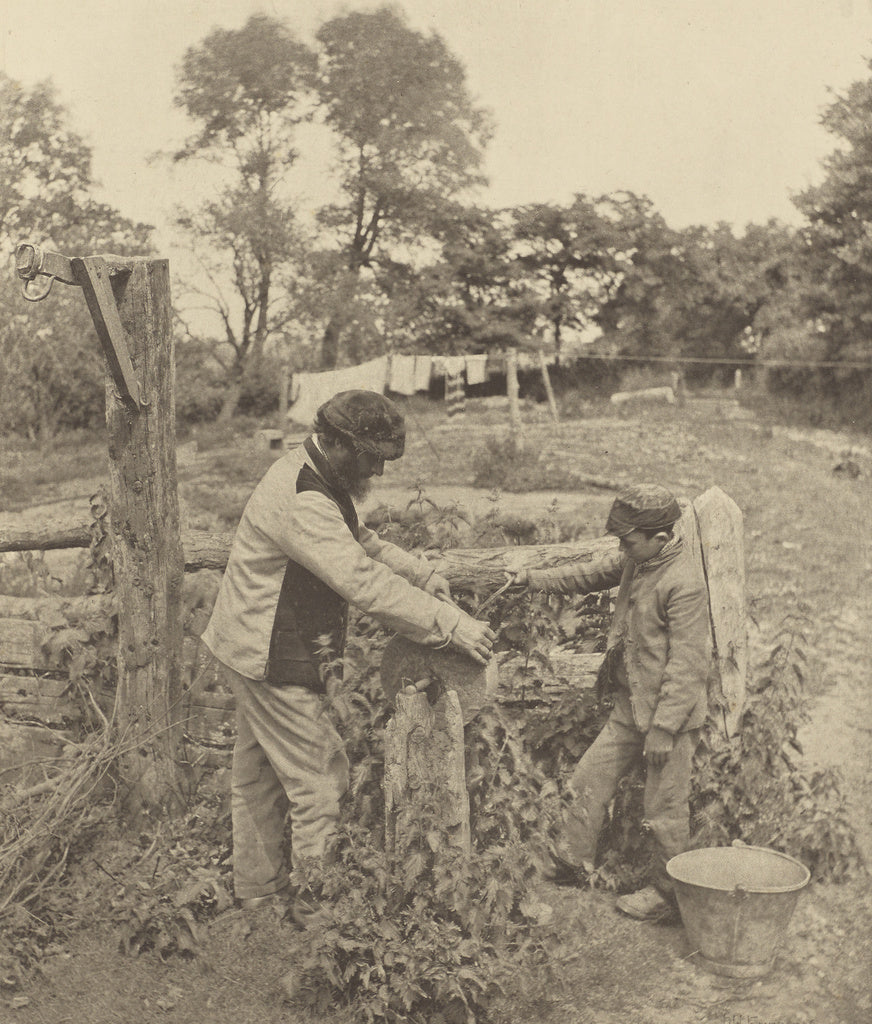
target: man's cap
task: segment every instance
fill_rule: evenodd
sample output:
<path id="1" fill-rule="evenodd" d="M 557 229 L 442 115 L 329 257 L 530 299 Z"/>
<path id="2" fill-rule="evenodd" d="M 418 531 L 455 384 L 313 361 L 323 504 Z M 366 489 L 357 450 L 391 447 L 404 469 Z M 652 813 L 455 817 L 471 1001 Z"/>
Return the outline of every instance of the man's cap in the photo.
<path id="1" fill-rule="evenodd" d="M 642 484 L 624 490 L 614 499 L 606 524 L 606 532 L 622 537 L 636 529 L 653 530 L 669 528 L 681 518 L 681 509 L 675 497 L 665 488 L 657 484 Z"/>
<path id="2" fill-rule="evenodd" d="M 373 453 L 386 460 L 393 460 L 403 456 L 405 440 L 405 426 L 402 414 L 393 402 L 381 394 L 365 390 L 349 390 L 338 393 L 321 405 L 316 414 L 315 423 L 316 432 L 325 424 L 346 438 L 357 448 Z"/>

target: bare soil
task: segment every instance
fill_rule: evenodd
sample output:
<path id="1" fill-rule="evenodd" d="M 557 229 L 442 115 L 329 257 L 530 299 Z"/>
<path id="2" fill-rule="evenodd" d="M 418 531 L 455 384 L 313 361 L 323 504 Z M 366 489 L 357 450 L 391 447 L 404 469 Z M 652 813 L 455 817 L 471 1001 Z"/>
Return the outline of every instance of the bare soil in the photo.
<path id="1" fill-rule="evenodd" d="M 868 523 L 872 497 L 872 466 L 863 439 L 782 429 L 755 419 L 728 398 L 660 409 L 652 408 L 553 425 L 540 415 L 528 417 L 527 438 L 554 467 L 624 481 L 653 478 L 692 498 L 715 484 L 731 495 L 744 512 L 748 593 L 754 651 L 762 655 L 784 616 L 801 609 L 808 614 L 812 656 L 808 688 L 811 718 L 802 735 L 806 762 L 840 769 L 861 847 L 872 864 L 872 702 L 869 698 L 872 657 L 872 548 Z M 811 885 L 802 895 L 770 973 L 760 980 L 724 978 L 702 968 L 680 925 L 639 924 L 619 915 L 609 894 L 541 885 L 541 896 L 553 906 L 562 938 L 563 987 L 559 990 L 511 992 L 493 1017 L 504 1024 L 803 1024 L 867 1024 L 872 1018 L 872 901 L 868 876 L 847 883 Z M 42 972 L 23 980 L 0 977 L 0 1021 L 27 1024 L 112 1024 L 119 1021 L 230 1024 L 289 1024 L 310 1019 L 282 1001 L 277 982 L 286 969 L 281 931 L 267 928 L 246 935 L 231 912 L 211 924 L 194 959 L 163 962 L 153 954 L 122 956 L 117 929 L 101 918 L 98 892 L 81 914 L 90 925 L 48 959 Z M 500 416 L 471 404 L 465 423 L 444 423 L 436 410 L 412 418 L 406 458 L 391 466 L 372 500 L 404 508 L 423 480 L 427 495 L 441 505 L 455 500 L 477 516 L 495 507 L 535 516 L 565 516 L 582 536 L 600 534 L 612 493 L 598 489 L 512 495 L 471 489 L 470 454 L 488 435 L 505 429 Z M 183 473 L 181 492 L 186 514 L 206 526 L 210 512 L 191 504 L 191 496 L 213 477 L 204 458 L 195 473 Z M 859 477 L 836 469 L 845 446 L 853 446 Z M 327 1024 L 339 1024 L 351 1018 L 338 1009 Z M 240 501 L 252 483 L 238 481 Z"/>

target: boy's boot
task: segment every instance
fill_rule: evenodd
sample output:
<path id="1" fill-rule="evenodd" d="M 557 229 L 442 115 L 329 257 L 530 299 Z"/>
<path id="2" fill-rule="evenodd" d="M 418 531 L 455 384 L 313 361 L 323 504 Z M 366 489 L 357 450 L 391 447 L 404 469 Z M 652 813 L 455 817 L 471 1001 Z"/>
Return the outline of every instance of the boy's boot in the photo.
<path id="1" fill-rule="evenodd" d="M 673 898 L 669 898 L 660 892 L 653 886 L 648 886 L 640 890 L 620 897 L 616 901 L 617 909 L 635 919 L 647 921 L 662 921 L 677 915 L 677 905 Z"/>

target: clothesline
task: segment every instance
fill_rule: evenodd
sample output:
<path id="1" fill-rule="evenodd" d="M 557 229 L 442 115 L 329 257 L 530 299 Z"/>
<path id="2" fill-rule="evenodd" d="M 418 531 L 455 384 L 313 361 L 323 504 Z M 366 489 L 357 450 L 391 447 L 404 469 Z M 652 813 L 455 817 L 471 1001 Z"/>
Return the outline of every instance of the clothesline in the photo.
<path id="1" fill-rule="evenodd" d="M 493 374 L 505 372 L 507 357 L 503 354 L 480 354 L 445 356 L 390 354 L 355 366 L 319 372 L 298 372 L 293 375 L 290 398 L 292 405 L 288 415 L 295 423 L 306 424 L 310 423 L 321 404 L 339 391 L 354 389 L 369 390 L 381 393 L 387 390 L 406 396 L 429 390 L 432 379 L 444 378 L 454 381 L 452 386 L 456 389 L 458 380 L 467 387 L 482 384 Z M 517 355 L 518 370 L 538 369 L 540 364 L 530 353 L 522 352 Z M 552 355 L 545 360 L 553 364 L 554 359 Z"/>

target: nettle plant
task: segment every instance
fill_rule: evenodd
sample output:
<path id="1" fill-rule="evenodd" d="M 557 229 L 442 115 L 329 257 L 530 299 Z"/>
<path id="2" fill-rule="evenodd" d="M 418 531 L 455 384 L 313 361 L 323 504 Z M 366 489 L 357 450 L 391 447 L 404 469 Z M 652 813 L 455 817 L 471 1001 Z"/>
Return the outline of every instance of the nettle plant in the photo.
<path id="1" fill-rule="evenodd" d="M 831 769 L 817 770 L 800 764 L 801 749 L 797 737 L 800 728 L 808 719 L 804 690 L 808 660 L 808 627 L 811 621 L 801 612 L 786 617 L 766 658 L 749 683 L 743 715 L 736 736 L 728 740 L 712 721 L 706 728 L 696 756 L 692 804 L 696 846 L 724 845 L 736 838 L 750 844 L 774 847 L 801 858 L 816 879 L 843 880 L 862 869 L 862 860 L 847 813 L 839 774 Z"/>

